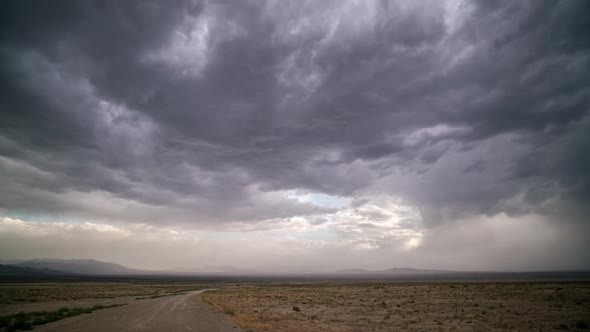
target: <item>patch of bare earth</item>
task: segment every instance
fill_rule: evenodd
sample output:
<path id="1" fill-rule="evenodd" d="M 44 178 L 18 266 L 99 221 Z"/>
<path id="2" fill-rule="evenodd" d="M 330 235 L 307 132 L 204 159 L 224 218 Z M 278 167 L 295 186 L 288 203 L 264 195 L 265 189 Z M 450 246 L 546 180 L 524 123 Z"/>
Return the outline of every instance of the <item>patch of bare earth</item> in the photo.
<path id="1" fill-rule="evenodd" d="M 235 322 L 244 329 L 254 331 L 504 331 L 509 330 L 522 331 L 583 330 L 590 324 L 590 283 L 523 283 L 490 283 L 370 284 L 273 285 L 229 287 L 203 294 L 204 300 L 219 310 L 232 315 Z"/>

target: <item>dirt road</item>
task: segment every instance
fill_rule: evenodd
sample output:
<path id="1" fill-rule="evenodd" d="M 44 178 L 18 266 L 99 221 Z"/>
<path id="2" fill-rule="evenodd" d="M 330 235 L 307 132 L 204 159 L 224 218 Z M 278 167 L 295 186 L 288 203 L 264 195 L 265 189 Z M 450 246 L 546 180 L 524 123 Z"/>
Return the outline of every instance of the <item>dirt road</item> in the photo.
<path id="1" fill-rule="evenodd" d="M 65 332 L 82 331 L 163 331 L 167 332 L 184 331 L 222 332 L 229 331 L 242 331 L 225 315 L 214 311 L 202 301 L 200 295 L 204 290 L 188 293 L 184 295 L 168 296 L 159 298 L 134 301 L 124 306 L 100 310 L 91 313 L 72 317 L 59 321 L 37 327 L 34 331 L 61 331 Z"/>

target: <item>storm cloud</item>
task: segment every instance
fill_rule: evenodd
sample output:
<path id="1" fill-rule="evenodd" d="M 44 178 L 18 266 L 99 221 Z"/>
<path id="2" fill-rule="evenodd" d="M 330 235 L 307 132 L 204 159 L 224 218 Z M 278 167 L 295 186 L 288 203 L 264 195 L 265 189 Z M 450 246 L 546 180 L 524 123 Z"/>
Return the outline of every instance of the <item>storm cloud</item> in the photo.
<path id="1" fill-rule="evenodd" d="M 139 266 L 161 266 L 165 260 L 149 265 L 136 256 L 143 233 L 182 232 L 199 237 L 199 244 L 183 241 L 173 250 L 200 252 L 174 264 L 216 263 L 204 253 L 221 244 L 229 249 L 227 256 L 214 259 L 240 265 L 231 255 L 248 243 L 253 256 L 279 262 L 287 257 L 301 266 L 319 267 L 326 261 L 337 262 L 336 267 L 390 267 L 394 265 L 472 269 L 524 269 L 589 268 L 590 153 L 590 2 L 573 0 L 563 1 L 188 1 L 62 1 L 52 4 L 29 1 L 4 1 L 0 6 L 0 139 L 0 236 L 30 239 L 29 232 L 47 235 L 45 247 L 26 254 L 28 246 L 2 240 L 7 258 L 54 251 L 60 257 L 60 228 L 83 236 L 109 237 L 141 228 L 137 239 L 121 241 L 129 244 L 125 262 Z M 162 236 L 162 247 L 174 242 L 174 237 Z M 487 230 L 495 239 L 480 241 Z M 118 231 L 98 232 L 105 225 Z M 115 252 L 105 259 L 118 260 Z"/>

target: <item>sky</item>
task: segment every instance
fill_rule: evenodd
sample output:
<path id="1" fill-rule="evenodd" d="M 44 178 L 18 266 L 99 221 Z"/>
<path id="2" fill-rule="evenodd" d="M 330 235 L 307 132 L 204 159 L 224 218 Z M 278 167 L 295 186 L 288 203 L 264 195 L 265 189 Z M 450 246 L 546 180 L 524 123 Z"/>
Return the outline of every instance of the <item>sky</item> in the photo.
<path id="1" fill-rule="evenodd" d="M 590 269 L 590 1 L 578 0 L 472 0 L 367 0 L 71 1 L 47 2 L 12 0 L 0 2 L 0 259 L 59 258 L 93 258 L 137 268 L 164 269 L 225 265 L 269 271 L 324 271 L 351 268 L 382 269 L 397 267 L 506 271 Z"/>

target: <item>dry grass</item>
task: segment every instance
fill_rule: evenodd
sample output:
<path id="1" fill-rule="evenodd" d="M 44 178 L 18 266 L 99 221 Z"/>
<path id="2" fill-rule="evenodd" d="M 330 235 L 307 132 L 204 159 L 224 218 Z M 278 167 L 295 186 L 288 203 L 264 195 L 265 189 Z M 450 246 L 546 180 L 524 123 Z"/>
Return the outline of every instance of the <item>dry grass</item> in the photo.
<path id="1" fill-rule="evenodd" d="M 334 284 L 312 285 L 252 286 L 230 287 L 204 294 L 203 299 L 221 311 L 232 311 L 234 321 L 244 329 L 255 331 L 475 331 L 549 331 L 558 329 L 583 330 L 590 322 L 590 283 L 465 283 L 441 284 Z"/>
<path id="2" fill-rule="evenodd" d="M 201 288 L 201 285 L 173 284 L 142 284 L 120 283 L 87 283 L 28 283 L 16 284 L 12 283 L 0 284 L 0 305 L 61 301 L 66 301 L 84 299 L 98 299 L 113 298 L 127 296 L 158 296 L 166 294 L 183 292 Z"/>
<path id="3" fill-rule="evenodd" d="M 5 331 L 10 332 L 20 330 L 31 330 L 35 326 L 46 324 L 66 318 L 76 316 L 81 314 L 90 313 L 99 310 L 121 306 L 125 304 L 114 304 L 106 306 L 100 305 L 84 308 L 72 308 L 64 307 L 54 311 L 21 312 L 13 315 L 0 316 L 0 331 L 4 332 Z"/>

